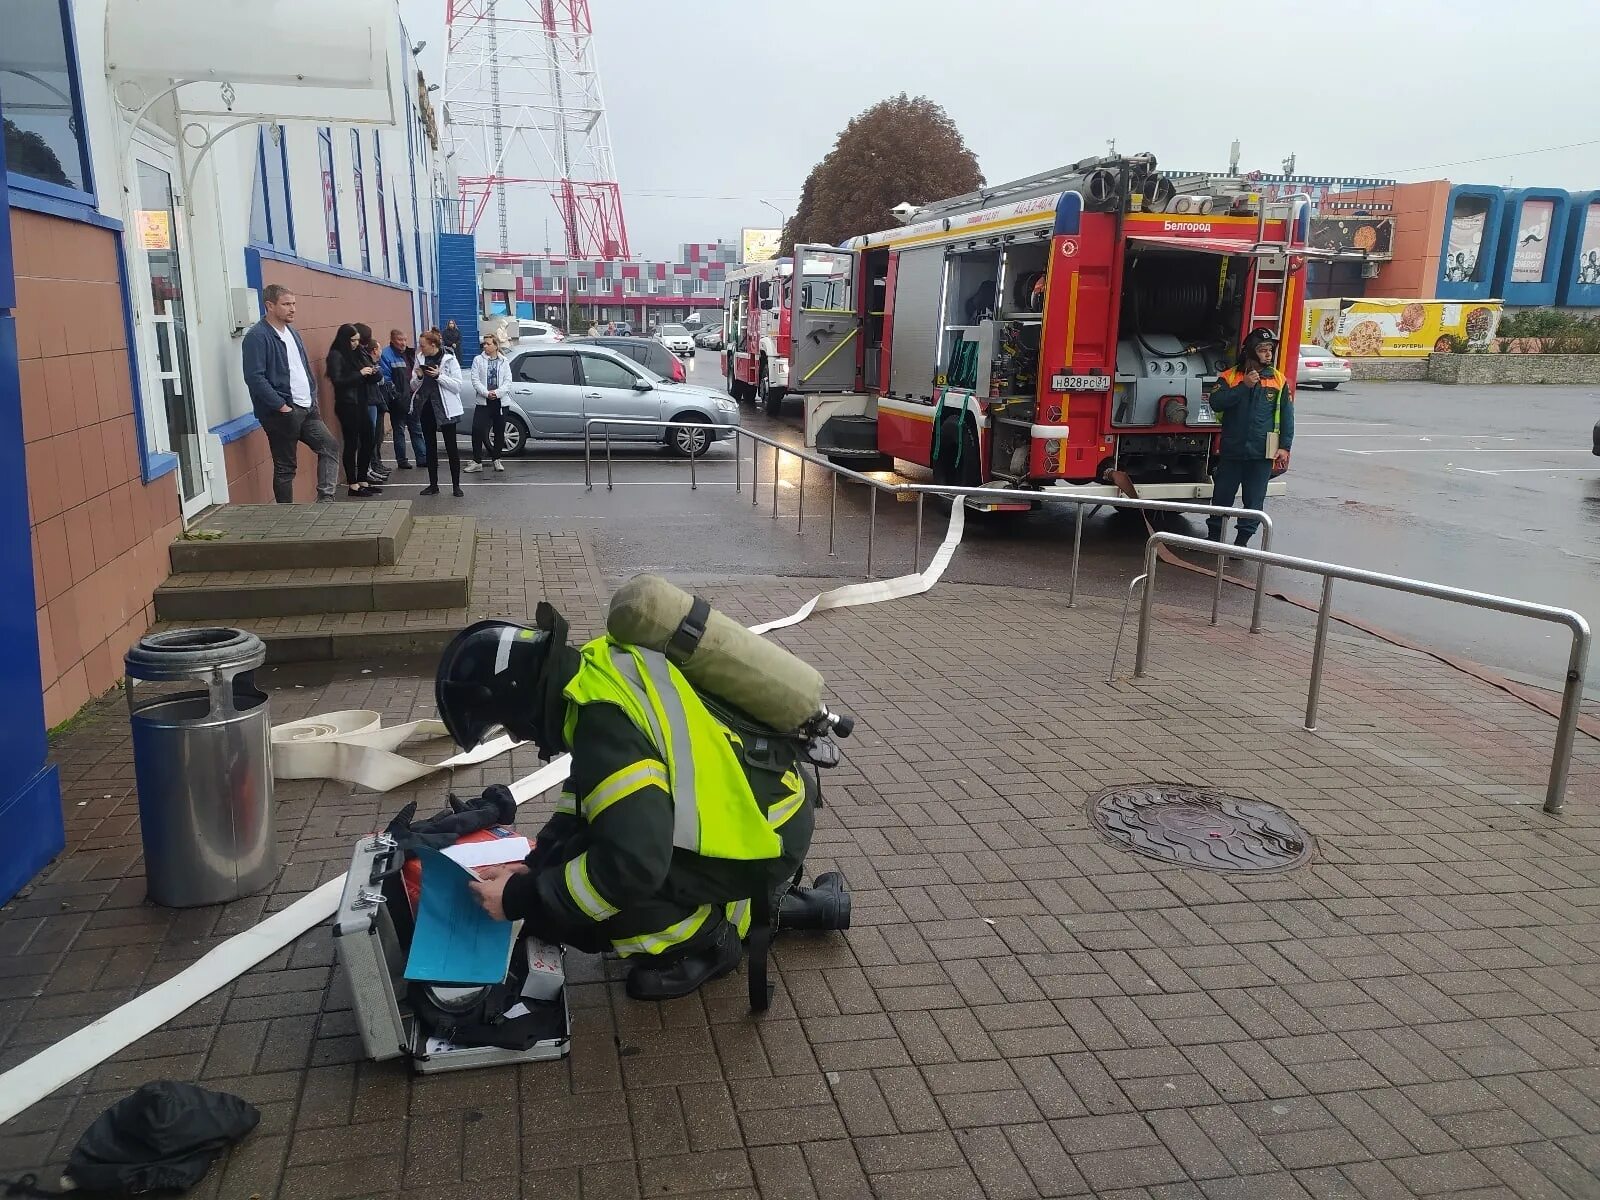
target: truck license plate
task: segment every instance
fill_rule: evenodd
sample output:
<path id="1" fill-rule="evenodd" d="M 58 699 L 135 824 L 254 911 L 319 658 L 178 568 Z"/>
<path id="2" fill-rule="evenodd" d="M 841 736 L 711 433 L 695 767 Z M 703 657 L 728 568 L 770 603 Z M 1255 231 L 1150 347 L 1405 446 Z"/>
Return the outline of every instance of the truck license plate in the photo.
<path id="1" fill-rule="evenodd" d="M 1055 374 L 1051 378 L 1051 390 L 1059 392 L 1084 391 L 1107 391 L 1111 385 L 1110 377 L 1106 375 Z"/>

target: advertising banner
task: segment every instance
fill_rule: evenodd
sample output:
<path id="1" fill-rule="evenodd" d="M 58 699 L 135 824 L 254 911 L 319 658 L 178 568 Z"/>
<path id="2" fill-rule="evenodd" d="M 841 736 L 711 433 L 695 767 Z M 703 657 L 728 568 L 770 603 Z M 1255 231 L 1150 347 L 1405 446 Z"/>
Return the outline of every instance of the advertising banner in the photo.
<path id="1" fill-rule="evenodd" d="M 1581 233 L 1578 274 L 1576 282 L 1580 284 L 1600 284 L 1600 201 L 1587 206 Z"/>
<path id="2" fill-rule="evenodd" d="M 1494 336 L 1501 313 L 1501 301 L 1462 302 L 1435 300 L 1378 299 L 1327 299 L 1306 302 L 1304 342 L 1322 346 L 1341 356 L 1355 358 L 1388 357 L 1422 357 L 1448 348 L 1447 338 L 1460 338 L 1472 344 L 1487 344 Z"/>
<path id="3" fill-rule="evenodd" d="M 1528 199 L 1521 205 L 1510 281 L 1516 283 L 1538 283 L 1544 280 L 1545 266 L 1550 240 L 1554 201 L 1546 199 Z"/>
<path id="4" fill-rule="evenodd" d="M 1314 249 L 1325 250 L 1354 257 L 1361 256 L 1372 259 L 1386 259 L 1392 256 L 1394 220 L 1388 217 L 1319 217 L 1311 219 L 1308 245 Z"/>
<path id="5" fill-rule="evenodd" d="M 778 229 L 766 229 L 744 228 L 741 237 L 742 255 L 741 262 L 748 264 L 769 261 L 776 257 L 782 237 L 782 231 Z"/>
<path id="6" fill-rule="evenodd" d="M 1449 282 L 1469 282 L 1473 280 L 1479 254 L 1483 241 L 1487 215 L 1485 211 L 1463 212 L 1459 205 L 1450 222 L 1447 253 L 1448 257 L 1444 279 Z"/>

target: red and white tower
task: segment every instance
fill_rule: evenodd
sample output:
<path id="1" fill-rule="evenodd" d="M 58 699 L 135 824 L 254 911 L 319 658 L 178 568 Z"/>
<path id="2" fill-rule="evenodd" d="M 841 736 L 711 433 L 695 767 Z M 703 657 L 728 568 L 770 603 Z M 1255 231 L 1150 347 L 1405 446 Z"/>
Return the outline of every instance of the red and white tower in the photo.
<path id="1" fill-rule="evenodd" d="M 443 89 L 447 134 L 467 229 L 475 230 L 490 204 L 494 205 L 498 252 L 510 253 L 514 239 L 531 246 L 542 214 L 534 204 L 515 205 L 513 193 L 544 189 L 554 201 L 568 257 L 626 258 L 629 249 L 598 71 L 595 62 L 588 0 L 447 0 L 447 45 Z"/>

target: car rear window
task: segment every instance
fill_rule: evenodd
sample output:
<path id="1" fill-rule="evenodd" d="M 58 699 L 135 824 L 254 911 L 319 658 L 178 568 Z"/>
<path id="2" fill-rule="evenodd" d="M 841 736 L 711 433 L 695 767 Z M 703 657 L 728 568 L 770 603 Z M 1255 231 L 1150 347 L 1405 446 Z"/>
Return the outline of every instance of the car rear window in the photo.
<path id="1" fill-rule="evenodd" d="M 514 377 L 518 382 L 544 384 L 574 384 L 571 354 L 530 354 L 518 358 L 514 365 Z"/>
<path id="2" fill-rule="evenodd" d="M 662 332 L 667 335 L 686 336 L 688 332 L 684 326 L 677 324 L 670 324 L 663 327 Z"/>

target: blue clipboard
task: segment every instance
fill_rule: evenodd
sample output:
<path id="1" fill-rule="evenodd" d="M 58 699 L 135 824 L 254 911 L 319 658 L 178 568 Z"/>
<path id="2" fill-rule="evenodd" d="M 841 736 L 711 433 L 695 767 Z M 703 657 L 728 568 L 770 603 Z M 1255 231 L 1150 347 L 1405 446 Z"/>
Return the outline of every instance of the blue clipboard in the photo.
<path id="1" fill-rule="evenodd" d="M 511 922 L 493 920 L 478 904 L 468 885 L 476 878 L 469 870 L 434 848 L 422 847 L 416 851 L 422 867 L 420 898 L 409 954 L 404 973 L 406 980 L 444 984 L 497 984 L 504 981 L 512 954 L 514 927 Z"/>

